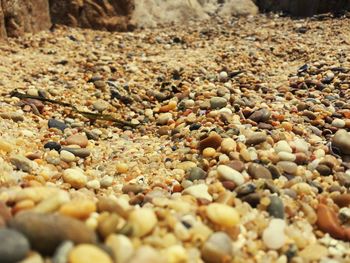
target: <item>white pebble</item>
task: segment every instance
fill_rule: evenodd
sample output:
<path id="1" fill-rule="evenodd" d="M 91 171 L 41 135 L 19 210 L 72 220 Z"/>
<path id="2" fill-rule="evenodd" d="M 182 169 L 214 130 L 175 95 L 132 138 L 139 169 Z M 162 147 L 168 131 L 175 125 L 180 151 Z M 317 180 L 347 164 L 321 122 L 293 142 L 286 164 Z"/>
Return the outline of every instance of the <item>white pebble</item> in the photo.
<path id="1" fill-rule="evenodd" d="M 286 225 L 284 220 L 275 218 L 270 221 L 269 226 L 263 231 L 263 235 L 262 238 L 265 245 L 270 249 L 278 249 L 282 247 L 285 244 L 286 238 L 284 231 Z"/>
<path id="2" fill-rule="evenodd" d="M 282 141 L 279 141 L 275 144 L 274 148 L 276 153 L 283 152 L 285 152 L 292 153 L 292 149 L 288 143 L 288 142 L 284 140 L 280 140 Z"/>
<path id="3" fill-rule="evenodd" d="M 75 155 L 68 151 L 64 150 L 63 149 L 60 153 L 60 159 L 65 162 L 69 162 L 67 163 L 75 161 L 75 157 L 76 159 Z"/>
<path id="4" fill-rule="evenodd" d="M 339 128 L 341 128 L 345 127 L 346 124 L 344 120 L 340 119 L 334 119 L 332 122 L 332 126 Z"/>
<path id="5" fill-rule="evenodd" d="M 236 185 L 240 185 L 244 183 L 244 179 L 243 175 L 239 172 L 235 170 L 228 166 L 224 165 L 219 165 L 217 169 L 217 173 L 220 174 L 218 175 L 226 180 L 228 180 L 233 181 Z"/>
<path id="6" fill-rule="evenodd" d="M 204 184 L 196 184 L 198 185 L 193 185 L 186 188 L 183 192 L 183 194 L 188 194 L 193 196 L 196 198 L 200 198 L 205 199 L 211 201 L 212 201 L 212 197 L 208 192 L 208 186 Z"/>

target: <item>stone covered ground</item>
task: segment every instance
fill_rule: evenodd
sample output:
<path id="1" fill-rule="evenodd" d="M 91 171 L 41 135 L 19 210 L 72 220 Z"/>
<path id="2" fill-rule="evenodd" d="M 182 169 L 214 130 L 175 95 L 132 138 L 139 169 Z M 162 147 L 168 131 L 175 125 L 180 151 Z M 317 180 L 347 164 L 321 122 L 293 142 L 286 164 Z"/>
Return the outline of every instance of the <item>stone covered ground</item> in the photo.
<path id="1" fill-rule="evenodd" d="M 209 22 L 137 30 L 131 33 L 113 33 L 57 27 L 52 31 L 10 40 L 0 45 L 0 153 L 0 225 L 0 262 L 47 262 L 62 263 L 115 262 L 120 263 L 177 262 L 350 262 L 350 206 L 350 103 L 350 19 L 323 17 L 305 20 L 260 15 L 226 21 L 214 19 Z"/>

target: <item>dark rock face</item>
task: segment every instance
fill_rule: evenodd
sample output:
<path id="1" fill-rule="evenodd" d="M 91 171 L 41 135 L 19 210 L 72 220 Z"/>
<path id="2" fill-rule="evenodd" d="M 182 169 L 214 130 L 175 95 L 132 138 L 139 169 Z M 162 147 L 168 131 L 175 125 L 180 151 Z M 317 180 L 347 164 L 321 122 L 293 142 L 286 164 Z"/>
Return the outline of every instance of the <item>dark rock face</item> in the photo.
<path id="1" fill-rule="evenodd" d="M 304 17 L 322 13 L 333 12 L 338 13 L 336 12 L 341 12 L 346 10 L 350 10 L 350 0 L 298 0 L 256 0 L 255 2 L 261 11 L 267 11 L 267 12 L 271 11 L 275 12 L 278 11 L 282 11 L 294 16 L 300 16 Z"/>
<path id="2" fill-rule="evenodd" d="M 49 6 L 47 0 L 32 0 L 22 1 L 4 0 L 0 0 L 1 4 L 0 11 L 0 37 L 16 37 L 26 33 L 30 32 L 34 33 L 42 30 L 47 29 L 51 26 L 51 21 L 49 13 Z"/>
<path id="3" fill-rule="evenodd" d="M 116 31 L 126 31 L 131 28 L 129 24 L 130 16 L 134 7 L 133 1 L 129 0 L 110 0 L 106 1 L 92 0 L 85 0 L 81 1 L 75 0 L 49 0 L 50 4 L 50 10 L 52 22 L 55 24 L 63 24 L 71 26 L 76 26 L 101 30 Z"/>

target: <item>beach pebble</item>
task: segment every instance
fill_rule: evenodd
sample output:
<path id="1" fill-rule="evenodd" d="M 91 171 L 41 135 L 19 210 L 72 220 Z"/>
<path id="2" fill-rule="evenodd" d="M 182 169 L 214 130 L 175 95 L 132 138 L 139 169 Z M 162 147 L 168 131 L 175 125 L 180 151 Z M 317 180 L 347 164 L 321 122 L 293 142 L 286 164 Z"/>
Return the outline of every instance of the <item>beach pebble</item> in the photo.
<path id="1" fill-rule="evenodd" d="M 62 177 L 64 181 L 64 182 L 68 183 L 73 187 L 78 189 L 83 187 L 85 186 L 87 182 L 87 178 L 83 171 L 81 169 L 77 168 L 70 168 L 65 170 L 64 171 Z"/>
<path id="2" fill-rule="evenodd" d="M 65 162 L 69 163 L 75 161 L 75 157 L 76 158 L 74 154 L 68 151 L 64 150 L 63 150 L 61 151 L 60 152 L 60 159 Z"/>
<path id="3" fill-rule="evenodd" d="M 226 165 L 219 165 L 217 169 L 217 172 L 220 177 L 226 180 L 228 180 L 233 181 L 236 185 L 240 185 L 244 183 L 244 179 L 243 175 L 239 172 Z"/>
<path id="4" fill-rule="evenodd" d="M 116 263 L 127 263 L 133 254 L 134 250 L 133 244 L 129 238 L 123 235 L 116 234 L 112 234 L 110 235 L 109 235 L 105 242 L 106 245 L 111 248 L 113 253 L 114 257 Z"/>
<path id="5" fill-rule="evenodd" d="M 332 139 L 333 147 L 335 147 L 339 149 L 341 153 L 350 155 L 350 133 L 343 129 L 342 129 L 338 131 L 337 131 Z"/>
<path id="6" fill-rule="evenodd" d="M 292 153 L 292 149 L 288 143 L 288 142 L 284 140 L 280 140 L 282 141 L 279 141 L 275 144 L 274 149 L 276 153 L 283 152 Z"/>
<path id="7" fill-rule="evenodd" d="M 136 209 L 130 213 L 129 217 L 128 218 L 128 222 L 130 225 L 132 229 L 132 235 L 135 237 L 140 237 L 144 236 L 148 234 L 153 230 L 156 225 L 158 221 L 154 211 L 146 208 L 141 208 L 143 209 Z"/>
<path id="8" fill-rule="evenodd" d="M 200 198 L 205 199 L 209 201 L 212 201 L 212 197 L 208 192 L 208 186 L 205 184 L 198 184 L 190 186 L 183 190 L 182 194 L 187 194 L 192 196 L 196 198 Z"/>
<path id="9" fill-rule="evenodd" d="M 210 263 L 225 262 L 230 262 L 231 259 L 233 254 L 233 250 L 232 241 L 230 237 L 224 232 L 214 232 L 206 241 L 203 246 L 201 250 L 201 256 L 205 263 L 206 262 Z"/>
<path id="10" fill-rule="evenodd" d="M 24 235 L 17 231 L 9 229 L 0 229 L 0 261 L 3 263 L 12 263 L 20 261 L 26 257 L 30 249 L 30 245 L 27 239 Z"/>
<path id="11" fill-rule="evenodd" d="M 70 136 L 65 140 L 65 141 L 67 145 L 78 145 L 83 148 L 85 148 L 88 144 L 88 140 L 86 136 L 81 134 L 75 134 Z"/>
<path id="12" fill-rule="evenodd" d="M 206 210 L 208 218 L 214 223 L 224 227 L 231 227 L 236 226 L 239 222 L 240 220 L 238 212 L 234 208 L 224 204 L 218 203 L 213 203 L 208 205 Z"/>
<path id="13" fill-rule="evenodd" d="M 267 248 L 271 249 L 275 249 L 275 250 L 280 248 L 284 245 L 286 241 L 286 237 L 284 232 L 286 225 L 285 221 L 282 219 L 272 219 L 269 224 L 267 228 L 263 231 L 262 239 Z"/>
<path id="14" fill-rule="evenodd" d="M 105 252 L 99 248 L 93 245 L 89 244 L 80 244 L 75 247 L 69 252 L 68 259 L 69 263 L 86 263 L 90 262 L 109 263 L 113 263 L 113 262 L 109 255 Z"/>

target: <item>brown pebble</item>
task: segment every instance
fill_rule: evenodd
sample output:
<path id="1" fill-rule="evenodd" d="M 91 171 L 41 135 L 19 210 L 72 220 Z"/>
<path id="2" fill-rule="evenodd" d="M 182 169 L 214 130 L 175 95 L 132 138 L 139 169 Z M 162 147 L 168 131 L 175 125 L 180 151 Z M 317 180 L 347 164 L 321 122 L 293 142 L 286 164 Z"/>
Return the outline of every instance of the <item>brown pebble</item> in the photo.
<path id="1" fill-rule="evenodd" d="M 234 182 L 230 181 L 222 181 L 222 185 L 227 189 L 231 191 L 235 189 L 236 185 Z"/>
<path id="2" fill-rule="evenodd" d="M 198 144 L 197 148 L 201 151 L 202 151 L 206 148 L 210 147 L 216 149 L 221 145 L 222 140 L 221 136 L 215 133 L 211 135 L 210 135 L 206 138 L 200 141 Z"/>
<path id="3" fill-rule="evenodd" d="M 342 195 L 337 195 L 332 197 L 333 200 L 340 208 L 349 206 L 350 204 L 350 194 L 340 194 Z"/>
<path id="4" fill-rule="evenodd" d="M 264 179 L 272 179 L 272 175 L 270 171 L 268 171 L 270 170 L 259 164 L 253 163 L 251 163 L 248 168 L 248 172 L 251 177 L 255 179 L 263 178 Z"/>
<path id="5" fill-rule="evenodd" d="M 75 134 L 70 136 L 65 140 L 65 141 L 67 145 L 78 145 L 83 148 L 85 148 L 88 144 L 88 140 L 86 136 L 81 134 Z"/>
<path id="6" fill-rule="evenodd" d="M 245 168 L 245 166 L 243 162 L 239 160 L 235 160 L 228 162 L 226 165 L 236 170 L 237 171 L 242 172 Z"/>
<path id="7" fill-rule="evenodd" d="M 341 226 L 336 214 L 331 208 L 326 205 L 321 203 L 318 207 L 317 210 L 317 224 L 318 228 L 324 232 L 329 233 L 333 238 L 342 239 L 346 238 L 346 234 L 344 230 Z"/>

